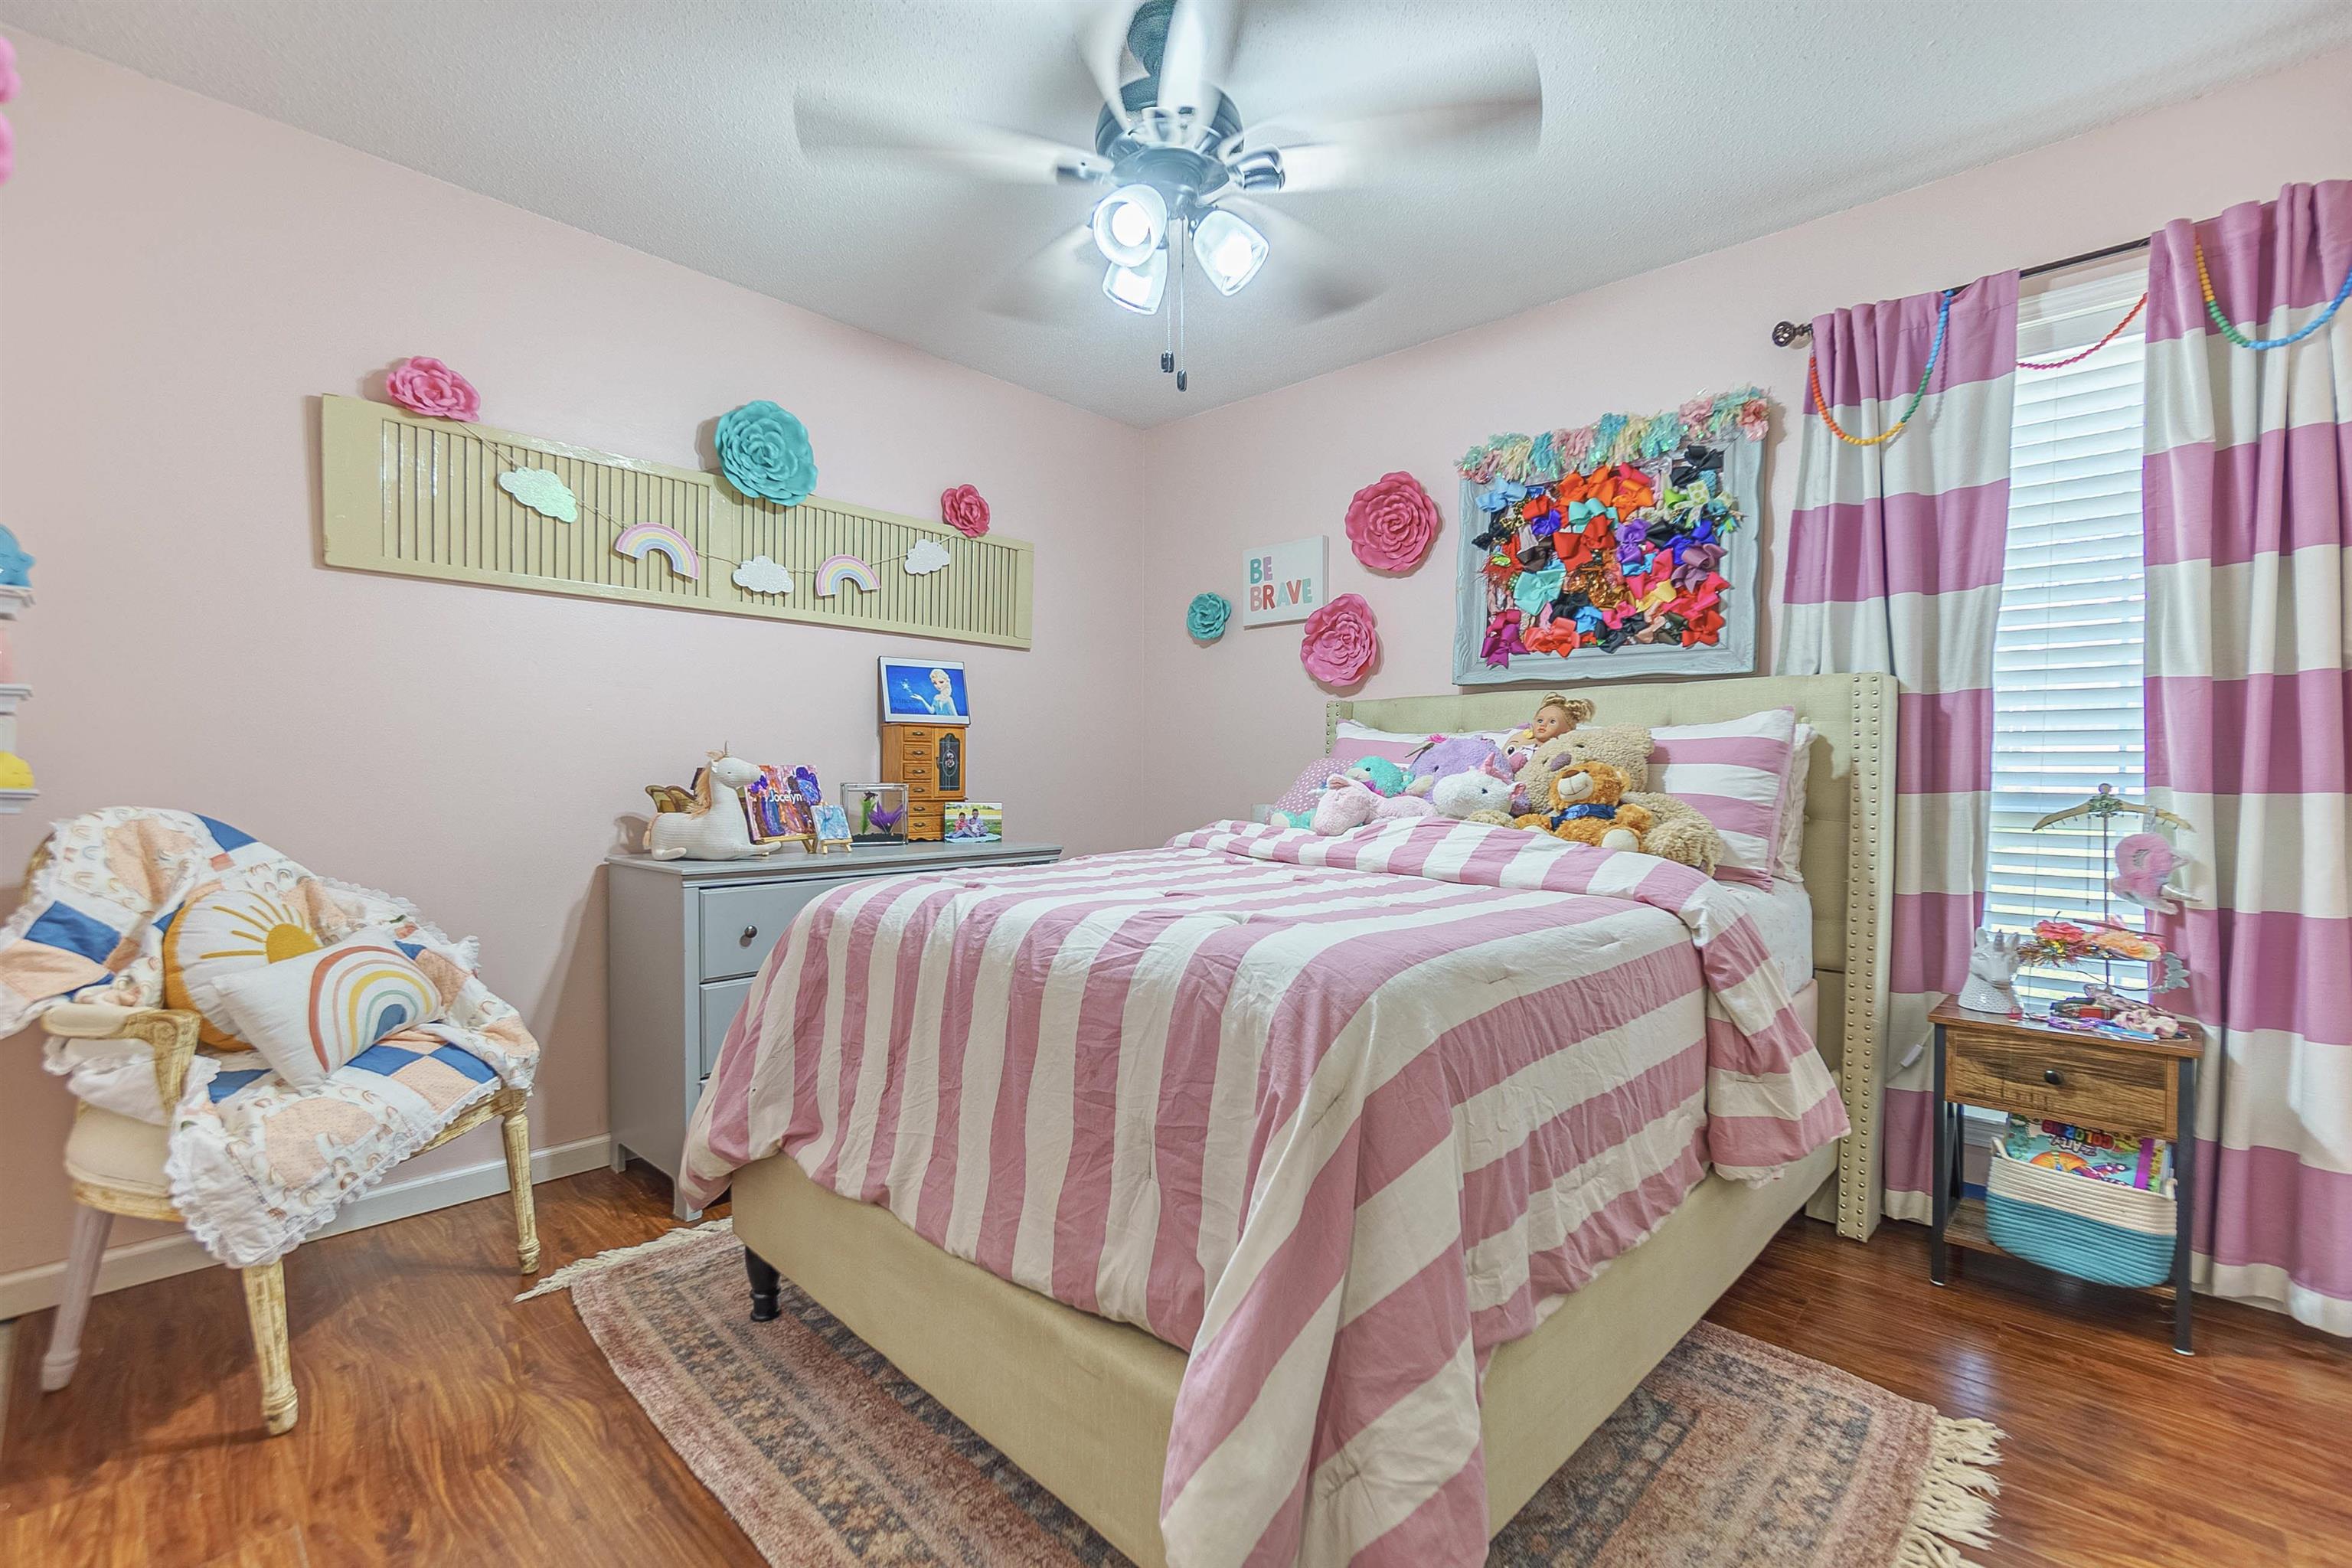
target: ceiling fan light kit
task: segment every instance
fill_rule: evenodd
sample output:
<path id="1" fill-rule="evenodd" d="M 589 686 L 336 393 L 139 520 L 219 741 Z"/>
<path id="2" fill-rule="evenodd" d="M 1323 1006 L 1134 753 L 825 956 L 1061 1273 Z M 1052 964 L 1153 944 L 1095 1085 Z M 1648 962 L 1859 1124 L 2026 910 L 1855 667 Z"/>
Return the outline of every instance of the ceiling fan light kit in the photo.
<path id="1" fill-rule="evenodd" d="M 1128 310 L 1148 316 L 1158 312 L 1167 284 L 1167 257 L 1164 249 L 1150 252 L 1139 267 L 1127 267 L 1115 261 L 1107 268 L 1103 281 L 1103 292 L 1116 303 Z"/>
<path id="2" fill-rule="evenodd" d="M 1123 310 L 1153 316 L 1172 292 L 1169 345 L 1160 361 L 1181 392 L 1185 250 L 1220 296 L 1232 297 L 1255 279 L 1281 239 L 1290 316 L 1310 321 L 1355 307 L 1380 291 L 1362 258 L 1341 250 L 1294 217 L 1250 198 L 1345 187 L 1427 161 L 1432 153 L 1491 156 L 1500 137 L 1531 146 L 1541 123 L 1541 84 L 1532 66 L 1504 82 L 1488 59 L 1468 74 L 1417 68 L 1409 80 L 1360 86 L 1250 126 L 1221 85 L 1231 69 L 1241 0 L 1097 0 L 1077 37 L 1078 53 L 1101 96 L 1090 150 L 1028 133 L 894 110 L 856 110 L 806 93 L 795 100 L 801 146 L 818 154 L 886 154 L 1013 183 L 1089 185 L 1104 193 L 1086 222 L 1047 245 L 995 289 L 986 308 L 1020 319 L 1051 322 L 1074 309 L 1088 241 L 1105 264 L 1100 291 Z"/>
<path id="3" fill-rule="evenodd" d="M 1254 279 L 1270 254 L 1270 242 L 1255 227 L 1225 209 L 1213 208 L 1202 216 L 1192 232 L 1193 251 L 1204 273 L 1222 296 L 1232 296 Z"/>

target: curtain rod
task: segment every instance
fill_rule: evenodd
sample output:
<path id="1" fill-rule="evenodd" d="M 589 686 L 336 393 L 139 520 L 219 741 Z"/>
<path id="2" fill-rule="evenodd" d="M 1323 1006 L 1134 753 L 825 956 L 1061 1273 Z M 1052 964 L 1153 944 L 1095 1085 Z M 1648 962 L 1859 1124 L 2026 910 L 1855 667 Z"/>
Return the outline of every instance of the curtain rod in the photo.
<path id="1" fill-rule="evenodd" d="M 2020 274 L 2021 279 L 2031 278 L 2147 248 L 2151 239 L 2143 237 L 2023 268 Z M 1781 321 L 1771 330 L 1771 339 L 1776 346 L 1787 347 L 1812 333 L 1811 324 Z"/>

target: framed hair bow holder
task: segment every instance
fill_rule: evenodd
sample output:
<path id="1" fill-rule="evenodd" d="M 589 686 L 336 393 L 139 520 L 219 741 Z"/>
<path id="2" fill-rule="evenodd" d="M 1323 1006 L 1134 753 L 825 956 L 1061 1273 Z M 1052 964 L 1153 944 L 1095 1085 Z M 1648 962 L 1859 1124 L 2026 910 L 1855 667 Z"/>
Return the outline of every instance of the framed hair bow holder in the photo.
<path id="1" fill-rule="evenodd" d="M 1646 418 L 1612 416 L 1583 430 L 1494 437 L 1464 458 L 1453 679 L 1459 685 L 1751 673 L 1755 669 L 1764 409 L 1760 393 L 1747 389 Z"/>

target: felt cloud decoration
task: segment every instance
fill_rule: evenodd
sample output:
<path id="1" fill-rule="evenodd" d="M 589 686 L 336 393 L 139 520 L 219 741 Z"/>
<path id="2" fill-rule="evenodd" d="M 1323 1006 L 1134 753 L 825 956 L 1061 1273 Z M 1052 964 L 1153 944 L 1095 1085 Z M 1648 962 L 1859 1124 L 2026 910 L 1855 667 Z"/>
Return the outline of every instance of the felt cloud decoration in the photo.
<path id="1" fill-rule="evenodd" d="M 910 575 L 927 575 L 950 566 L 951 558 L 949 549 L 938 540 L 923 539 L 909 549 L 904 560 L 904 571 Z"/>
<path id="2" fill-rule="evenodd" d="M 498 485 L 522 505 L 545 516 L 569 523 L 578 521 L 579 511 L 576 497 L 561 478 L 551 471 L 531 468 L 520 468 L 499 474 Z"/>
<path id="3" fill-rule="evenodd" d="M 739 564 L 730 575 L 731 583 L 748 592 L 769 595 L 790 595 L 793 589 L 791 573 L 783 565 L 762 553 Z"/>

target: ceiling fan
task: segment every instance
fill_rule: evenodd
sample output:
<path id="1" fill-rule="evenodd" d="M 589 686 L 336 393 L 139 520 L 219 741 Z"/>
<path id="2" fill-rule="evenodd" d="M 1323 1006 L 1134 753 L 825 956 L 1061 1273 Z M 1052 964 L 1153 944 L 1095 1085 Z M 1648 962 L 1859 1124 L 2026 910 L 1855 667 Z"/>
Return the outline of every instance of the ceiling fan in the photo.
<path id="1" fill-rule="evenodd" d="M 1428 165 L 1428 159 L 1532 147 L 1541 126 L 1542 89 L 1531 58 L 1484 61 L 1473 71 L 1424 71 L 1413 81 L 1322 93 L 1269 118 L 1249 122 L 1220 85 L 1232 67 L 1239 0 L 1099 0 L 1078 27 L 1077 49 L 1102 98 L 1089 149 L 1005 129 L 854 102 L 806 89 L 795 97 L 796 134 L 811 156 L 881 156 L 914 160 L 1002 182 L 1093 186 L 1102 192 L 1087 222 L 1055 237 L 1009 275 L 983 303 L 995 313 L 1041 321 L 1067 316 L 1096 287 L 1118 307 L 1150 316 L 1173 297 L 1161 366 L 1183 391 L 1182 319 L 1186 273 L 1196 270 L 1222 297 L 1240 292 L 1271 263 L 1297 283 L 1297 320 L 1313 321 L 1358 306 L 1381 287 L 1345 249 L 1258 197 L 1345 188 Z"/>

